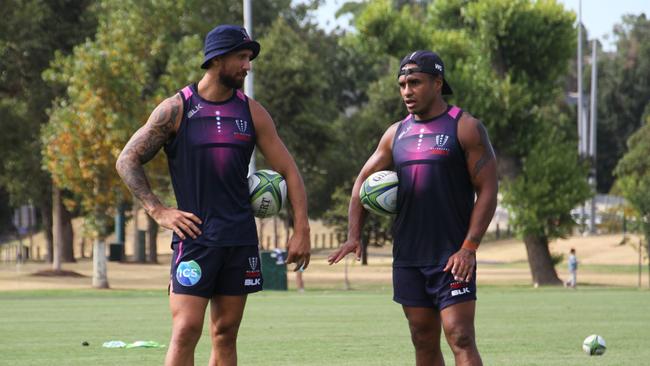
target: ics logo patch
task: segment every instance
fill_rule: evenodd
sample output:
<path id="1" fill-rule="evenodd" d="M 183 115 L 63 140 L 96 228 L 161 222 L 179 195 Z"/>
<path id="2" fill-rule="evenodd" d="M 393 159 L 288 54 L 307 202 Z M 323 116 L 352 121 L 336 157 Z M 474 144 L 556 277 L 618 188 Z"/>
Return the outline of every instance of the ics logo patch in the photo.
<path id="1" fill-rule="evenodd" d="M 182 285 L 187 287 L 195 285 L 200 280 L 201 276 L 201 269 L 197 262 L 193 261 L 185 261 L 180 263 L 177 268 L 176 273 L 176 278 L 178 282 Z"/>

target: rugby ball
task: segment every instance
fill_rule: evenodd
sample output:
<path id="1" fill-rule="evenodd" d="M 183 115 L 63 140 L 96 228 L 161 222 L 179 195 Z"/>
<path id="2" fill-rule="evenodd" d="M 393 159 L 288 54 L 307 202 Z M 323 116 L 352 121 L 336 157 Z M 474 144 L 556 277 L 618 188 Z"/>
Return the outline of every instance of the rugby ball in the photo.
<path id="1" fill-rule="evenodd" d="M 585 353 L 591 356 L 594 355 L 603 355 L 606 350 L 606 344 L 604 339 L 598 335 L 594 334 L 587 337 L 583 342 L 582 347 Z"/>
<path id="2" fill-rule="evenodd" d="M 278 173 L 272 170 L 264 170 L 257 171 L 248 178 L 248 183 L 252 209 L 255 217 L 262 218 L 270 217 L 276 215 L 285 205 L 287 197 L 287 188 L 285 179 Z"/>
<path id="3" fill-rule="evenodd" d="M 392 215 L 397 213 L 397 203 L 398 181 L 397 174 L 392 171 L 385 170 L 376 172 L 369 176 L 362 185 L 359 193 L 361 202 L 365 209 L 373 213 L 383 215 Z"/>

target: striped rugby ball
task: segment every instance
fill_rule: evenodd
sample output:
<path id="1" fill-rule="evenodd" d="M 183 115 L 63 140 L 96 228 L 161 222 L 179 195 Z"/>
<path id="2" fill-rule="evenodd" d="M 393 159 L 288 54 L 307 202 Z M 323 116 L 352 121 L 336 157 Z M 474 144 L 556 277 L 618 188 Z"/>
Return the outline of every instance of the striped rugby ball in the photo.
<path id="1" fill-rule="evenodd" d="M 376 172 L 369 176 L 363 183 L 359 193 L 362 205 L 367 210 L 373 213 L 383 215 L 392 215 L 397 213 L 396 205 L 398 188 L 398 181 L 397 174 L 392 171 L 385 170 Z"/>
<path id="2" fill-rule="evenodd" d="M 278 173 L 272 170 L 264 169 L 254 172 L 248 179 L 248 183 L 252 209 L 255 217 L 261 218 L 265 218 L 277 215 L 280 210 L 284 207 L 287 197 L 287 188 L 285 179 Z"/>

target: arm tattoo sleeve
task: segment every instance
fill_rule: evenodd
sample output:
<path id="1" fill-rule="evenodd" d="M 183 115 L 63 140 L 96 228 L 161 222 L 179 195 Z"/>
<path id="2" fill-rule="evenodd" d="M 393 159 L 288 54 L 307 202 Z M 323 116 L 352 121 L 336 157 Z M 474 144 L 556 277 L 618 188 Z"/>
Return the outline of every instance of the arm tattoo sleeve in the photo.
<path id="1" fill-rule="evenodd" d="M 152 207 L 160 205 L 160 201 L 153 193 L 144 171 L 143 165 L 152 159 L 168 139 L 174 131 L 175 122 L 179 112 L 179 105 L 166 102 L 157 107 L 147 123 L 134 134 L 122 151 L 116 163 L 116 167 L 119 174 L 128 188 L 138 199 L 142 201 L 144 207 L 149 211 Z"/>
<path id="2" fill-rule="evenodd" d="M 494 159 L 495 155 L 491 145 L 485 128 L 482 123 L 479 122 L 476 126 L 478 132 L 480 137 L 479 147 L 482 151 L 481 157 L 479 159 L 475 164 L 473 169 L 472 176 L 475 180 L 476 179 L 485 165 L 492 159 Z"/>

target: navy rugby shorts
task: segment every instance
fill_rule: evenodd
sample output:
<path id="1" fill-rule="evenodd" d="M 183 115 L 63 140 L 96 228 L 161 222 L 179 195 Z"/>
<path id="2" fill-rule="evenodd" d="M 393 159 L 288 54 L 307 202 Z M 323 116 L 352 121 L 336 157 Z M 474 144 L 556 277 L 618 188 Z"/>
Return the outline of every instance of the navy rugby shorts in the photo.
<path id="1" fill-rule="evenodd" d="M 172 245 L 173 251 L 170 275 L 170 291 L 176 294 L 183 294 L 211 298 L 216 295 L 231 295 L 236 296 L 261 291 L 263 283 L 258 246 L 239 246 L 221 247 L 207 246 L 194 243 L 185 246 L 182 241 Z"/>
<path id="2" fill-rule="evenodd" d="M 450 271 L 443 272 L 444 265 L 436 266 L 411 267 L 393 267 L 393 277 L 394 301 L 404 306 L 415 307 L 425 307 L 434 308 L 441 310 L 452 305 L 463 302 L 476 300 L 476 269 L 470 282 L 456 281 Z"/>

